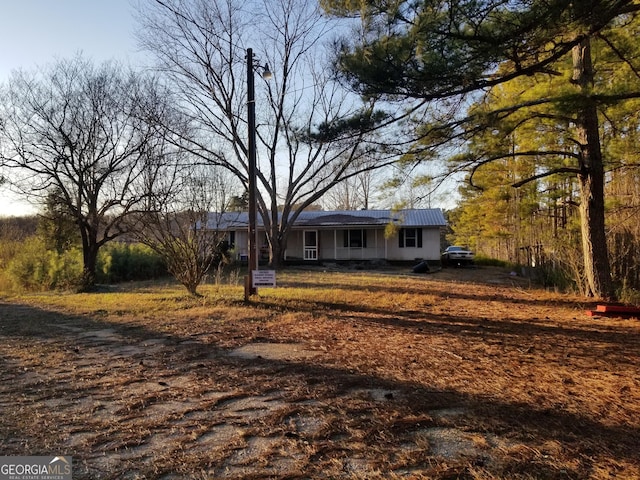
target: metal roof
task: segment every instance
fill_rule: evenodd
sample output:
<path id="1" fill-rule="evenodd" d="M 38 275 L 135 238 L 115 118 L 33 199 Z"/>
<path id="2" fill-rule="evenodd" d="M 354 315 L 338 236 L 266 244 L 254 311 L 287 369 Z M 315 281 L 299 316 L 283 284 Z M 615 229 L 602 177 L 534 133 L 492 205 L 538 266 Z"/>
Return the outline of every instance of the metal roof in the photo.
<path id="1" fill-rule="evenodd" d="M 314 227 L 361 226 L 383 226 L 391 222 L 407 227 L 440 227 L 448 225 L 441 209 L 406 209 L 404 210 L 369 210 L 339 211 L 302 211 L 295 221 L 293 228 Z M 248 227 L 248 212 L 228 212 L 222 214 L 210 213 L 207 222 L 207 228 L 214 230 L 230 230 Z M 257 222 L 259 228 L 263 226 L 262 217 L 258 215 Z"/>

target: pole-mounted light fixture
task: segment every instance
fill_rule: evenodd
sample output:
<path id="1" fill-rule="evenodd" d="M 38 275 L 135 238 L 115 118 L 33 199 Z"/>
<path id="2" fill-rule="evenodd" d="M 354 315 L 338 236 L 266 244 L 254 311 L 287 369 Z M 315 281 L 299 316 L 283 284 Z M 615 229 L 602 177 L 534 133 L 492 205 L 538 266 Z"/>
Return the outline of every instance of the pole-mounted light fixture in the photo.
<path id="1" fill-rule="evenodd" d="M 271 79 L 273 75 L 269 68 L 268 62 L 267 64 L 266 62 L 263 68 L 262 78 L 266 80 L 270 80 Z"/>
<path id="2" fill-rule="evenodd" d="M 256 290 L 253 284 L 253 272 L 258 269 L 257 214 L 257 177 L 256 144 L 255 103 L 254 73 L 256 66 L 254 62 L 254 57 L 252 49 L 248 48 L 246 53 L 247 67 L 247 96 L 248 118 L 248 211 L 249 218 L 248 235 L 248 274 L 245 278 L 245 301 L 249 300 L 251 295 L 255 294 Z M 267 63 L 263 67 L 262 77 L 267 80 L 271 78 L 272 74 Z"/>

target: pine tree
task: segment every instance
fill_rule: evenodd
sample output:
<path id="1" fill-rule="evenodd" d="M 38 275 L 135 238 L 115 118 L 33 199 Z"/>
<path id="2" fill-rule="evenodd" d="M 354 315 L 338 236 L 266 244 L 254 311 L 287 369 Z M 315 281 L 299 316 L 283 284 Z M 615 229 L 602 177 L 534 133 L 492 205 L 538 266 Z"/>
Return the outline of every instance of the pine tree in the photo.
<path id="1" fill-rule="evenodd" d="M 558 173 L 574 174 L 578 180 L 583 260 L 588 295 L 609 299 L 614 293 L 607 250 L 604 216 L 604 161 L 602 151 L 599 113 L 604 105 L 624 102 L 640 95 L 640 89 L 636 81 L 601 87 L 593 62 L 592 42 L 599 41 L 628 73 L 636 74 L 634 51 L 618 30 L 634 22 L 640 4 L 633 0 L 588 0 L 577 2 L 570 0 L 531 0 L 527 2 L 498 2 L 471 0 L 452 0 L 445 2 L 434 0 L 382 2 L 377 1 L 325 0 L 322 5 L 328 12 L 344 16 L 358 14 L 363 18 L 363 31 L 358 43 L 345 41 L 340 47 L 338 66 L 345 80 L 358 92 L 394 100 L 410 97 L 432 102 L 457 99 L 494 89 L 520 78 L 551 76 L 561 79 L 552 91 L 535 93 L 524 90 L 523 97 L 499 110 L 463 116 L 460 111 L 452 110 L 446 124 L 422 125 L 423 142 L 433 141 L 429 132 L 447 133 L 452 140 L 469 138 L 484 131 L 497 122 L 516 121 L 521 111 L 526 117 L 535 107 L 552 106 L 559 118 L 547 118 L 559 134 L 557 144 L 562 138 L 566 141 L 556 153 L 558 165 L 521 181 L 519 185 Z M 504 157 L 468 159 L 468 167 L 473 169 Z M 539 162 L 539 155 L 532 152 L 529 156 L 534 162 Z M 548 149 L 544 155 L 545 161 L 554 152 Z"/>

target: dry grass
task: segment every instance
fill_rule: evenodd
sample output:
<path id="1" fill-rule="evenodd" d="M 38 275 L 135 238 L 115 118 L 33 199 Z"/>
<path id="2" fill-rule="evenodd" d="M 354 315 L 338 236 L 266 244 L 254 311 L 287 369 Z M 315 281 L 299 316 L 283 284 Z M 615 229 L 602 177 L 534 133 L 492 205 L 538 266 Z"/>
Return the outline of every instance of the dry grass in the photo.
<path id="1" fill-rule="evenodd" d="M 425 276 L 353 272 L 293 271 L 278 275 L 279 289 L 264 289 L 251 306 L 242 302 L 242 287 L 205 287 L 202 299 L 190 298 L 174 285 L 135 285 L 95 294 L 41 295 L 4 298 L 0 307 L 0 451 L 4 455 L 73 455 L 75 479 L 111 478 L 289 478 L 579 479 L 640 478 L 640 321 L 586 317 L 583 299 L 528 288 L 498 269 L 448 270 Z"/>

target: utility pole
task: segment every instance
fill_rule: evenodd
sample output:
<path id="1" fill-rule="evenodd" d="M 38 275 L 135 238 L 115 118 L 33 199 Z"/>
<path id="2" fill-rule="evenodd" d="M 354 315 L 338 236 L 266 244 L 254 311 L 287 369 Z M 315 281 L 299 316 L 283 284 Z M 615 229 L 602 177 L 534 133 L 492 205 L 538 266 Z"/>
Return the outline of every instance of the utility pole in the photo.
<path id="1" fill-rule="evenodd" d="M 258 269 L 257 246 L 257 226 L 256 183 L 256 142 L 255 109 L 254 66 L 253 50 L 249 47 L 246 54 L 247 66 L 247 100 L 248 122 L 248 213 L 249 217 L 248 222 L 248 274 L 245 278 L 245 301 L 249 300 L 251 295 L 255 294 L 256 290 L 253 284 L 253 271 Z"/>
<path id="2" fill-rule="evenodd" d="M 256 295 L 256 289 L 253 285 L 253 272 L 258 270 L 257 214 L 257 176 L 256 143 L 255 100 L 255 93 L 254 72 L 256 67 L 254 57 L 253 50 L 249 47 L 246 52 L 247 68 L 247 111 L 248 117 L 247 121 L 248 127 L 248 217 L 248 274 L 245 278 L 245 301 L 249 301 L 251 295 Z M 264 65 L 262 76 L 266 81 L 271 77 L 271 73 L 267 64 Z"/>

